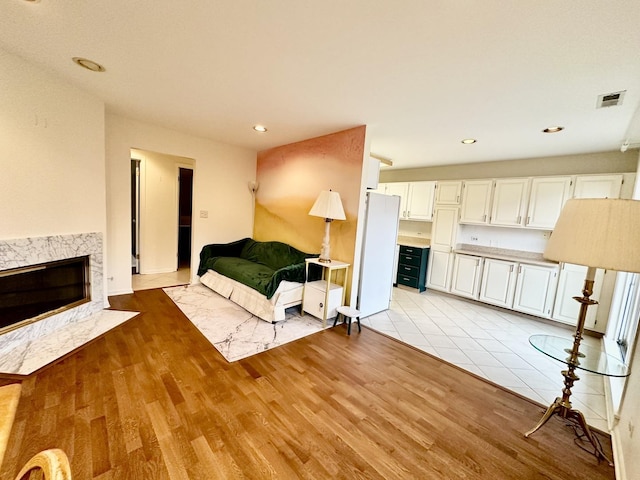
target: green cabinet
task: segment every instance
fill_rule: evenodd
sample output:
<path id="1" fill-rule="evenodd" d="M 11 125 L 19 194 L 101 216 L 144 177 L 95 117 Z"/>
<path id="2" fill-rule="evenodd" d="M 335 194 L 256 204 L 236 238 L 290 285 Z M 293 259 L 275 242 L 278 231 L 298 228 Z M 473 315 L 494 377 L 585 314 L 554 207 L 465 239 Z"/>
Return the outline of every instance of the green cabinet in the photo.
<path id="1" fill-rule="evenodd" d="M 398 263 L 397 284 L 419 289 L 420 293 L 426 290 L 426 280 L 427 264 L 429 253 L 429 248 L 422 248 L 410 246 L 400 245 Z"/>

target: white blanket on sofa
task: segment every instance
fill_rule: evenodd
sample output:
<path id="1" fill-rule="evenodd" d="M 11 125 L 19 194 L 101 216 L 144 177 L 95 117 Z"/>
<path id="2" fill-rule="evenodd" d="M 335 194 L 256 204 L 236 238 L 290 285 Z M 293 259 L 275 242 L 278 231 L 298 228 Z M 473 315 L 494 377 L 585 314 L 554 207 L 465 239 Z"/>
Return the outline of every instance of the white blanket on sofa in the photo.
<path id="1" fill-rule="evenodd" d="M 220 274 L 212 270 L 208 271 L 200 277 L 200 282 L 222 296 L 232 301 L 258 317 L 268 322 L 277 322 L 285 319 L 285 309 L 302 303 L 303 283 L 282 281 L 272 298 L 268 299 L 257 291 L 241 283 Z"/>

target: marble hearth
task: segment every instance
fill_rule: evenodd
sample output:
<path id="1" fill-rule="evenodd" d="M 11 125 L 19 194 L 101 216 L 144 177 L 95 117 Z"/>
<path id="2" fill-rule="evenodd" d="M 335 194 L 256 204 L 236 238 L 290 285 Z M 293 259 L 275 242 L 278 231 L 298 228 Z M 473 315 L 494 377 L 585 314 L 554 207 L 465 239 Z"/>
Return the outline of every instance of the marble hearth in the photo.
<path id="1" fill-rule="evenodd" d="M 27 375 L 61 357 L 134 316 L 138 312 L 120 312 L 105 310 L 106 305 L 103 278 L 103 239 L 101 233 L 84 233 L 80 234 L 61 235 L 10 240 L 0 240 L 0 271 L 82 256 L 89 256 L 90 268 L 91 301 L 5 333 L 0 336 L 0 372 Z"/>

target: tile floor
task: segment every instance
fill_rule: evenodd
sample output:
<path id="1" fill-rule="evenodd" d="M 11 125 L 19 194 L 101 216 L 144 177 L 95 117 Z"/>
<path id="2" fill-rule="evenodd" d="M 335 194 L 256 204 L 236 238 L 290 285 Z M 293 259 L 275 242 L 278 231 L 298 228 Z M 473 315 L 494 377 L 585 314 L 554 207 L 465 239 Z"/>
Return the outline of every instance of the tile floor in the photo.
<path id="1" fill-rule="evenodd" d="M 560 394 L 563 386 L 562 364 L 535 350 L 528 342 L 529 335 L 539 333 L 555 335 L 570 338 L 573 332 L 570 327 L 540 320 L 527 316 L 438 292 L 428 290 L 422 293 L 402 288 L 394 288 L 391 309 L 363 319 L 362 324 L 393 337 L 527 397 L 548 406 Z M 571 399 L 574 407 L 582 411 L 589 425 L 606 432 L 607 427 L 603 377 L 583 371 L 579 371 L 580 380 L 575 383 Z M 177 272 L 153 275 L 133 275 L 133 289 L 138 290 L 188 284 L 190 280 L 189 269 L 182 269 Z M 583 343 L 599 347 L 600 339 L 586 336 Z"/>
<path id="2" fill-rule="evenodd" d="M 190 282 L 190 268 L 181 268 L 175 272 L 162 273 L 158 274 L 136 274 L 132 275 L 132 287 L 134 291 L 173 286 L 189 284 Z"/>
<path id="3" fill-rule="evenodd" d="M 390 309 L 361 320 L 363 324 L 400 340 L 545 405 L 552 403 L 556 397 L 561 395 L 564 379 L 561 374 L 564 365 L 535 350 L 528 342 L 529 335 L 540 333 L 570 338 L 573 332 L 570 327 L 553 323 L 438 292 L 428 290 L 422 293 L 402 288 L 394 288 L 392 304 Z M 578 371 L 580 380 L 574 384 L 571 399 L 574 407 L 582 411 L 589 425 L 606 432 L 607 427 L 603 377 L 583 371 Z M 582 343 L 594 346 L 600 346 L 600 339 L 586 336 Z"/>

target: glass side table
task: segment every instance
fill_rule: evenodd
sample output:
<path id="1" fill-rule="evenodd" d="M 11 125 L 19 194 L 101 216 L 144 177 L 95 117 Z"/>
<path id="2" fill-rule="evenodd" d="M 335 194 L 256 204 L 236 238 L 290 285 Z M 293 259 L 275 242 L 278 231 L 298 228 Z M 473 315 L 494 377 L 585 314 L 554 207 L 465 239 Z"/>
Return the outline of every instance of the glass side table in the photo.
<path id="1" fill-rule="evenodd" d="M 539 429 L 554 415 L 558 415 L 562 418 L 575 421 L 583 431 L 585 436 L 594 448 L 594 453 L 597 458 L 605 460 L 612 466 L 613 462 L 605 456 L 599 443 L 594 436 L 586 422 L 584 416 L 579 410 L 572 408 L 570 400 L 572 386 L 579 378 L 575 373 L 576 368 L 603 376 L 624 377 L 629 375 L 630 371 L 627 365 L 598 349 L 584 345 L 580 345 L 580 352 L 576 355 L 572 355 L 573 339 L 540 334 L 530 336 L 529 341 L 534 348 L 544 354 L 567 365 L 567 369 L 561 372 L 565 379 L 561 397 L 557 397 L 554 402 L 550 405 L 536 426 L 524 435 L 528 437 Z"/>

